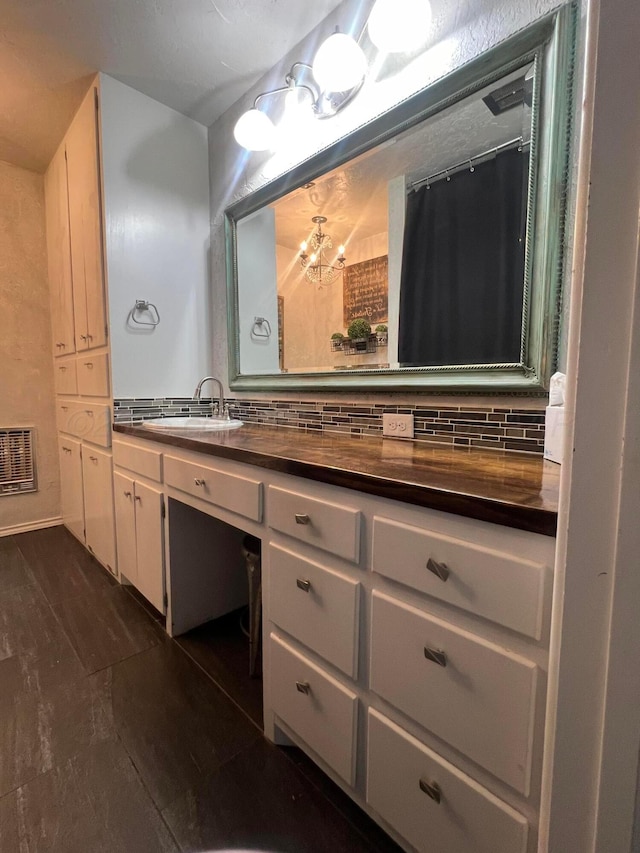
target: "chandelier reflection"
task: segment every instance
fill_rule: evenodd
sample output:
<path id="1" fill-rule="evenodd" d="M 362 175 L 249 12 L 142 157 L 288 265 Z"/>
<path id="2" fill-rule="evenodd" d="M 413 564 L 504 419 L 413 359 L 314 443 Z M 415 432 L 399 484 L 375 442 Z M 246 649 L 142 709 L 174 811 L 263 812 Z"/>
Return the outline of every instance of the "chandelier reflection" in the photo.
<path id="1" fill-rule="evenodd" d="M 328 284 L 334 281 L 339 272 L 345 268 L 346 259 L 344 255 L 345 248 L 342 244 L 338 248 L 338 256 L 333 264 L 329 263 L 325 254 L 334 246 L 330 235 L 322 231 L 322 226 L 328 219 L 323 216 L 314 216 L 311 221 L 318 226 L 309 239 L 310 245 L 304 240 L 300 246 L 300 264 L 303 269 L 308 280 L 315 284 Z M 309 247 L 311 254 L 306 253 Z"/>

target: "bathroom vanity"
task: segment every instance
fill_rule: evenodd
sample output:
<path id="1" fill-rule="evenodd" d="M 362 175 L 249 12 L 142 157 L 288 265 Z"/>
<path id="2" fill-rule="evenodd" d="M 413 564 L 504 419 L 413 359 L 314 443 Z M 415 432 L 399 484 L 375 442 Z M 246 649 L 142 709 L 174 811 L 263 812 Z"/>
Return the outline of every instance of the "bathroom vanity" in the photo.
<path id="1" fill-rule="evenodd" d="M 265 735 L 274 741 L 299 745 L 407 850 L 437 850 L 447 853 L 531 853 L 536 850 L 559 469 L 537 457 L 368 438 L 363 439 L 249 425 L 232 432 L 154 431 L 139 425 L 116 424 L 113 442 L 119 565 L 124 575 L 167 614 L 167 631 L 175 635 L 243 604 L 240 540 L 247 532 L 262 540 Z M 212 537 L 203 554 L 194 541 L 203 523 Z M 130 535 L 121 538 L 121 517 Z"/>

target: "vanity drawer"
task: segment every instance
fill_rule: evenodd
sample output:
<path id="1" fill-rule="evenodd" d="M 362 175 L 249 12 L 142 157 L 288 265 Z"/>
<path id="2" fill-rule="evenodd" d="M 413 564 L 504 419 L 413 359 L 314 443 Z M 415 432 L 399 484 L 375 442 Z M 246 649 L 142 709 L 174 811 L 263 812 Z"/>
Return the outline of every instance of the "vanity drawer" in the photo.
<path id="1" fill-rule="evenodd" d="M 405 713 L 419 724 L 525 795 L 529 792 L 537 670 L 533 662 L 376 591 L 372 597 L 371 688 L 381 697 Z"/>
<path id="2" fill-rule="evenodd" d="M 111 447 L 111 411 L 109 405 L 90 403 L 82 401 L 59 400 L 56 407 L 58 426 L 59 430 L 75 436 L 91 443 L 105 447 Z"/>
<path id="3" fill-rule="evenodd" d="M 337 555 L 355 563 L 359 563 L 361 513 L 356 508 L 310 497 L 304 494 L 273 486 L 269 486 L 269 526 L 274 529 L 321 549 Z"/>
<path id="4" fill-rule="evenodd" d="M 262 520 L 262 483 L 248 478 L 229 474 L 212 467 L 185 461 L 171 456 L 164 455 L 165 482 L 172 487 L 258 522 Z"/>
<path id="5" fill-rule="evenodd" d="M 367 803 L 404 838 L 419 851 L 443 853 L 525 853 L 528 834 L 528 822 L 523 816 L 375 710 L 370 709 L 368 719 Z"/>
<path id="6" fill-rule="evenodd" d="M 489 548 L 413 526 L 375 516 L 373 523 L 373 546 L 372 567 L 376 572 L 427 594 L 533 638 L 539 639 L 541 635 L 546 564 L 521 558 L 515 554 Z"/>
<path id="7" fill-rule="evenodd" d="M 78 393 L 85 396 L 109 396 L 108 354 L 104 353 L 102 354 L 79 357 L 77 361 Z"/>
<path id="8" fill-rule="evenodd" d="M 272 633 L 270 637 L 271 643 L 271 692 L 273 709 L 276 715 L 343 779 L 351 786 L 355 780 L 355 754 L 357 714 L 357 695 Z"/>
<path id="9" fill-rule="evenodd" d="M 78 393 L 77 388 L 76 359 L 70 359 L 60 363 L 60 360 L 56 361 L 54 368 L 55 374 L 55 386 L 57 394 L 62 394 L 73 395 Z"/>
<path id="10" fill-rule="evenodd" d="M 272 543 L 269 547 L 269 612 L 272 620 L 285 631 L 326 659 L 352 678 L 357 677 L 358 619 L 360 596 L 360 584 L 352 579 L 299 556 Z"/>
<path id="11" fill-rule="evenodd" d="M 113 456 L 114 466 L 126 469 L 139 475 L 158 482 L 162 482 L 162 453 L 156 450 L 145 448 L 116 439 L 113 442 Z"/>

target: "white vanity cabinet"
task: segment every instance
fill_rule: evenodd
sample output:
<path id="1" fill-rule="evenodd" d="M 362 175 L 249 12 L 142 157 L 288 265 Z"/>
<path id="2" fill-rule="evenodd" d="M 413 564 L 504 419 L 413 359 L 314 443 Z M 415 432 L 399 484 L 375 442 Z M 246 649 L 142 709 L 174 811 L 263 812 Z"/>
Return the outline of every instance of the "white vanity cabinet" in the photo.
<path id="1" fill-rule="evenodd" d="M 278 743 L 297 743 L 408 852 L 429 853 L 534 853 L 537 845 L 554 538 L 429 509 L 163 443 L 117 435 L 114 446 L 119 562 L 124 576 L 140 584 L 140 511 L 146 495 L 138 490 L 141 482 L 168 498 L 165 547 L 168 630 L 176 634 L 240 605 L 241 545 L 244 532 L 262 540 L 263 651 L 265 735 Z M 162 536 L 149 533 L 157 545 Z"/>
<path id="2" fill-rule="evenodd" d="M 160 613 L 165 611 L 164 519 L 165 513 L 164 494 L 160 484 L 162 479 L 162 456 L 157 450 L 128 442 L 113 440 L 114 469 L 113 480 L 118 565 L 121 577 L 129 581 Z"/>
<path id="3" fill-rule="evenodd" d="M 94 556 L 114 574 L 116 570 L 116 549 L 114 523 L 112 465 L 111 453 L 86 444 L 82 448 L 82 465 L 85 523 L 85 544 Z"/>

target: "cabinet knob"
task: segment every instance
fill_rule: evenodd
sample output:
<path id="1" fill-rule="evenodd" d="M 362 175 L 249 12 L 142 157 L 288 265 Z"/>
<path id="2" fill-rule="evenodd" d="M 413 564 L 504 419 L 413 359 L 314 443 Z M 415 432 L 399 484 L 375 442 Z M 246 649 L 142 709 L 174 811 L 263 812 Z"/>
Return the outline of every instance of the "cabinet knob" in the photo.
<path id="1" fill-rule="evenodd" d="M 437 803 L 440 804 L 442 797 L 442 792 L 440 787 L 436 782 L 430 783 L 423 779 L 419 779 L 419 784 L 420 790 L 424 792 L 428 796 Z"/>
<path id="2" fill-rule="evenodd" d="M 447 663 L 446 655 L 443 650 L 424 647 L 424 655 L 426 659 L 439 665 L 439 666 L 446 667 Z"/>
<path id="3" fill-rule="evenodd" d="M 445 581 L 449 578 L 450 571 L 446 564 L 435 560 L 433 558 L 429 558 L 426 565 L 426 568 L 441 580 Z"/>
<path id="4" fill-rule="evenodd" d="M 308 525 L 310 522 L 310 518 L 308 514 L 295 514 L 295 520 L 297 524 L 304 525 Z"/>
<path id="5" fill-rule="evenodd" d="M 130 498 L 132 494 L 131 491 L 124 491 L 123 493 L 125 497 Z"/>
<path id="6" fill-rule="evenodd" d="M 298 578 L 296 582 L 297 587 L 303 591 L 308 593 L 311 588 L 311 584 L 309 580 L 302 579 Z"/>
<path id="7" fill-rule="evenodd" d="M 86 340 L 93 340 L 93 336 L 91 334 L 87 334 L 86 338 L 88 339 Z"/>
<path id="8" fill-rule="evenodd" d="M 92 417 L 94 416 L 94 412 L 91 410 L 84 410 L 86 414 L 90 417 Z"/>
<path id="9" fill-rule="evenodd" d="M 307 682 L 303 682 L 295 681 L 297 691 L 306 695 L 310 694 L 310 684 Z"/>
<path id="10" fill-rule="evenodd" d="M 136 494 L 134 499 L 139 502 L 141 502 L 141 497 L 137 495 Z"/>
<path id="11" fill-rule="evenodd" d="M 81 340 L 86 341 L 87 341 L 87 336 L 85 335 L 80 335 Z"/>
<path id="12" fill-rule="evenodd" d="M 66 366 L 61 366 L 60 365 L 59 370 L 63 372 L 67 370 Z"/>
<path id="13" fill-rule="evenodd" d="M 93 363 L 89 362 L 84 364 L 87 369 L 92 369 L 93 367 Z"/>
<path id="14" fill-rule="evenodd" d="M 98 461 L 97 457 L 93 456 L 90 456 L 89 458 L 93 463 L 97 463 Z"/>
<path id="15" fill-rule="evenodd" d="M 205 485 L 205 480 L 201 478 L 194 478 L 194 484 L 197 486 L 204 487 Z"/>

